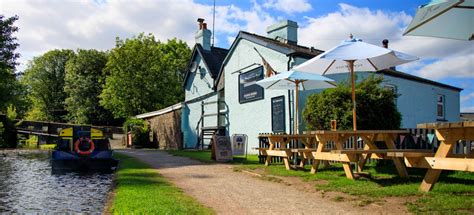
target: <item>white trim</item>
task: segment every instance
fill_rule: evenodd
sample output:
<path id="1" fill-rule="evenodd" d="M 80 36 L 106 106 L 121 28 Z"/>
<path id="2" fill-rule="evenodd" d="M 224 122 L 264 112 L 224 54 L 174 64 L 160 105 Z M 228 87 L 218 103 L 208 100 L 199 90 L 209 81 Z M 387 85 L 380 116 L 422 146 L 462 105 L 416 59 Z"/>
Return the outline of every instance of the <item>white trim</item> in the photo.
<path id="1" fill-rule="evenodd" d="M 182 107 L 183 103 L 178 103 L 171 106 L 164 108 L 160 110 L 155 111 L 141 114 L 134 116 L 137 118 L 142 119 L 151 117 L 165 114 L 175 110 L 183 108 Z"/>

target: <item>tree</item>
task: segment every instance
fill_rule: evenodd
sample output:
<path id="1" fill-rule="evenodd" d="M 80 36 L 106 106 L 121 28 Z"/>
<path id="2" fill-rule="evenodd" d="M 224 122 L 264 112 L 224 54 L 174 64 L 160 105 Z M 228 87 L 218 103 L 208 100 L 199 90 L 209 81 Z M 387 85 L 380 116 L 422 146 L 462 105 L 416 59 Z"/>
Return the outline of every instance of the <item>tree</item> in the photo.
<path id="1" fill-rule="evenodd" d="M 18 30 L 18 27 L 14 26 L 14 22 L 18 20 L 18 16 L 14 16 L 6 19 L 3 15 L 0 15 L 0 112 L 5 112 L 9 105 L 19 106 L 23 106 L 23 101 L 21 96 L 23 91 L 22 87 L 16 78 L 15 69 L 18 64 L 16 61 L 20 54 L 15 52 L 18 46 L 17 39 L 14 35 Z"/>
<path id="2" fill-rule="evenodd" d="M 104 107 L 112 112 L 115 118 L 125 118 L 142 113 L 160 109 L 173 104 L 183 99 L 184 92 L 181 88 L 181 78 L 191 54 L 190 48 L 182 41 L 174 39 L 164 43 L 158 41 L 151 35 L 140 34 L 138 37 L 124 40 L 117 39 L 115 48 L 110 52 L 105 70 L 109 75 L 106 80 L 106 83 L 100 96 L 101 100 L 100 102 Z"/>
<path id="3" fill-rule="evenodd" d="M 80 48 L 75 56 L 68 60 L 66 64 L 66 70 L 64 91 L 67 95 L 66 101 L 65 99 L 68 120 L 74 123 L 79 124 L 107 125 L 113 118 L 110 112 L 104 109 L 99 103 L 99 96 L 102 91 L 102 86 L 105 82 L 106 76 L 103 71 L 107 62 L 107 53 L 99 51 L 93 49 L 89 50 L 81 50 Z"/>
<path id="4" fill-rule="evenodd" d="M 28 93 L 28 97 L 31 102 L 31 107 L 27 114 L 27 119 L 33 120 L 64 121 L 64 116 L 66 115 L 65 104 L 65 100 L 67 96 L 64 91 L 65 67 L 67 61 L 74 56 L 74 52 L 71 50 L 51 50 L 39 57 L 35 57 L 29 64 L 24 74 L 24 82 L 27 86 Z"/>
<path id="5" fill-rule="evenodd" d="M 397 96 L 393 91 L 379 87 L 384 77 L 376 78 L 372 76 L 356 84 L 357 125 L 358 129 L 362 130 L 381 129 L 399 129 L 401 121 L 401 114 L 397 109 L 395 101 Z M 351 88 L 349 84 L 345 83 L 341 83 L 335 88 L 331 89 L 327 89 L 319 93 L 309 96 L 305 107 L 303 111 L 303 117 L 307 124 L 307 129 L 326 130 L 330 130 L 330 121 L 334 119 L 337 120 L 337 125 L 338 129 L 352 129 L 352 111 Z"/>

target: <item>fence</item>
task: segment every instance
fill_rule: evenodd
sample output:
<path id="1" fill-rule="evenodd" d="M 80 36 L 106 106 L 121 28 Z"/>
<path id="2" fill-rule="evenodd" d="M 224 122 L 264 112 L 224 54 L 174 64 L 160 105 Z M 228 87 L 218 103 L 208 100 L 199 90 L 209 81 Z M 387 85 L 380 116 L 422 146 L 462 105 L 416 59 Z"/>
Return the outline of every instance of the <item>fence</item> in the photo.
<path id="1" fill-rule="evenodd" d="M 436 137 L 434 129 L 407 129 L 410 133 L 406 135 L 399 135 L 396 140 L 395 144 L 398 149 L 432 149 L 435 153 L 439 145 L 439 142 Z M 453 149 L 453 154 L 469 154 L 474 148 L 474 140 L 468 140 L 470 141 L 462 140 L 464 141 L 459 141 Z M 259 148 L 267 148 L 269 145 L 267 137 L 259 137 Z M 352 137 L 344 143 L 344 148 L 353 148 L 354 144 L 354 137 Z M 302 144 L 295 141 L 291 141 L 287 147 L 290 148 L 303 148 Z M 283 162 L 283 159 L 280 157 L 272 157 L 271 162 L 274 163 L 278 163 Z M 360 137 L 357 142 L 358 149 L 364 148 L 364 142 Z M 326 142 L 326 148 L 330 149 L 334 148 L 334 142 Z M 264 163 L 266 158 L 267 157 L 259 153 L 259 162 Z M 293 152 L 294 163 L 299 162 L 298 154 Z M 280 143 L 276 143 L 274 147 L 278 148 L 280 147 Z M 375 144 L 378 145 L 376 140 Z M 384 146 L 381 143 L 380 146 Z M 267 133 L 261 133 L 264 134 L 269 134 Z M 370 162 L 371 160 L 367 161 Z"/>

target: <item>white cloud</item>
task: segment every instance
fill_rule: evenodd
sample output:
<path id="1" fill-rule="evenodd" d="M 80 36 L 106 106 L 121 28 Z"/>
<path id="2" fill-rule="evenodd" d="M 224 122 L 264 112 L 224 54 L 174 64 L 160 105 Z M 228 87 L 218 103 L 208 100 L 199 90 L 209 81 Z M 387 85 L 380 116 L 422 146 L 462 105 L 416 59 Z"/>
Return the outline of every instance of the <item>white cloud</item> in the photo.
<path id="1" fill-rule="evenodd" d="M 474 113 L 474 106 L 469 106 L 471 107 L 463 107 L 461 108 L 461 112 L 467 113 L 466 112 L 470 113 Z"/>
<path id="2" fill-rule="evenodd" d="M 270 8 L 290 14 L 297 13 L 306 12 L 312 9 L 312 7 L 310 3 L 309 4 L 307 0 L 267 0 L 267 1 L 263 3 L 263 7 L 268 8 Z"/>
<path id="3" fill-rule="evenodd" d="M 474 92 L 473 92 L 471 93 L 470 93 L 466 95 L 461 96 L 461 99 L 460 97 L 461 102 L 467 101 L 473 99 L 474 99 Z"/>
<path id="4" fill-rule="evenodd" d="M 189 0 L 166 1 L 162 0 L 155 1 L 151 0 L 138 0 L 134 2 L 124 1 L 109 1 L 105 2 L 89 1 L 69 1 L 65 3 L 61 1 L 37 1 L 15 0 L 2 0 L 2 13 L 7 16 L 18 15 L 19 19 L 16 24 L 20 29 L 17 35 L 20 44 L 19 51 L 22 56 L 34 56 L 55 48 L 66 48 L 70 49 L 85 48 L 92 48 L 106 50 L 114 47 L 116 37 L 129 38 L 142 32 L 154 34 L 157 39 L 164 40 L 176 37 L 185 41 L 190 45 L 194 45 L 194 33 L 197 29 L 196 18 L 201 17 L 211 20 L 212 14 L 212 6 L 199 4 Z M 24 67 L 25 58 L 19 60 L 22 64 L 20 68 Z"/>
<path id="5" fill-rule="evenodd" d="M 474 78 L 474 53 L 463 56 L 457 56 L 445 58 L 441 59 L 430 64 L 424 66 L 416 70 L 416 74 L 429 79 L 438 80 L 445 78 Z"/>

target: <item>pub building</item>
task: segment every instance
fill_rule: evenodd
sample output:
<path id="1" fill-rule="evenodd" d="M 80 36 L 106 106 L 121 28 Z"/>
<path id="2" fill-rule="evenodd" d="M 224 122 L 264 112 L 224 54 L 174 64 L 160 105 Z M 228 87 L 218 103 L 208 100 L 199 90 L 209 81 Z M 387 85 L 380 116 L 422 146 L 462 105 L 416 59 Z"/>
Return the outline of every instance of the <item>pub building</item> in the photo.
<path id="1" fill-rule="evenodd" d="M 266 77 L 266 66 L 270 66 L 275 71 L 281 73 L 320 54 L 323 50 L 298 45 L 298 24 L 290 20 L 284 20 L 272 25 L 267 28 L 267 35 L 263 36 L 243 31 L 239 32 L 229 49 L 214 47 L 210 44 L 212 34 L 203 19 L 198 19 L 199 27 L 195 36 L 196 41 L 183 84 L 185 91 L 185 99 L 181 104 L 181 125 L 183 148 L 195 148 L 208 145 L 212 134 L 231 136 L 235 134 L 246 134 L 248 138 L 248 149 L 258 147 L 258 133 L 282 132 L 291 133 L 293 124 L 294 90 L 266 90 L 254 83 Z M 383 76 L 383 87 L 393 90 L 399 95 L 396 102 L 402 117 L 401 128 L 415 128 L 418 123 L 441 121 L 460 121 L 460 93 L 462 89 L 412 75 L 391 68 L 375 72 L 357 72 L 358 79 L 362 80 L 370 75 Z M 300 91 L 299 102 L 299 112 L 302 113 L 307 97 L 320 90 Z M 338 82 L 345 80 L 350 76 L 346 73 L 327 75 Z M 299 132 L 306 130 L 304 121 L 300 118 Z M 248 151 L 253 154 L 258 151 Z"/>

